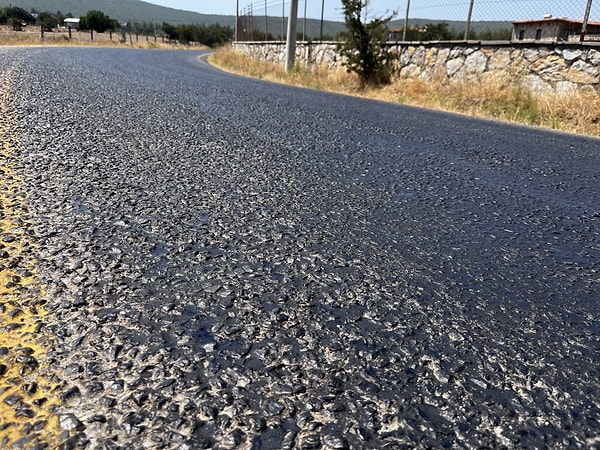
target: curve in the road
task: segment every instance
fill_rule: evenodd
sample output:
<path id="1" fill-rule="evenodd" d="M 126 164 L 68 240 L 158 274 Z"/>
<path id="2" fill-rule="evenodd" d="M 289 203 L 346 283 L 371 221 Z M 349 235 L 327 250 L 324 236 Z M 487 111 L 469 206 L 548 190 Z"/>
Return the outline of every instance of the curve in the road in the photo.
<path id="1" fill-rule="evenodd" d="M 66 441 L 73 447 L 258 448 L 570 447 L 599 444 L 599 286 L 600 236 L 598 140 L 271 84 L 223 73 L 197 61 L 198 53 L 96 49 L 2 50 L 4 57 L 21 64 L 14 92 L 21 152 L 14 169 L 22 174 L 29 197 L 33 234 L 40 246 L 40 277 L 48 286 L 48 327 L 58 342 L 48 353 L 61 380 Z"/>

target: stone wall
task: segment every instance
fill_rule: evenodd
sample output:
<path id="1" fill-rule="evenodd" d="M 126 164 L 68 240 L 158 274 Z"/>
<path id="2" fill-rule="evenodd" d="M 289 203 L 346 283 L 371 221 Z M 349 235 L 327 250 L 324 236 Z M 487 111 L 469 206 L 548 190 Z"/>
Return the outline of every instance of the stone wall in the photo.
<path id="1" fill-rule="evenodd" d="M 313 43 L 309 42 L 298 42 L 296 48 L 296 62 L 305 66 L 325 65 L 333 69 L 339 66 L 339 58 L 337 54 L 337 44 L 334 42 Z M 272 41 L 268 42 L 237 42 L 233 44 L 234 48 L 248 56 L 274 62 L 285 63 L 286 55 L 286 43 L 281 41 Z"/>
<path id="2" fill-rule="evenodd" d="M 592 43 L 579 44 L 537 43 L 522 44 L 507 42 L 465 42 L 449 43 L 405 43 L 389 44 L 392 50 L 399 54 L 396 72 L 400 78 L 419 78 L 425 80 L 434 79 L 451 82 L 462 82 L 472 80 L 484 80 L 499 76 L 521 81 L 528 88 L 539 91 L 551 91 L 567 93 L 576 89 L 583 89 L 600 96 L 600 45 Z M 341 66 L 341 61 L 336 52 L 336 44 L 331 42 L 319 43 L 298 42 L 296 52 L 296 62 L 306 66 L 325 65 L 333 69 Z M 249 56 L 276 62 L 285 63 L 285 42 L 241 42 L 233 44 L 235 48 Z"/>

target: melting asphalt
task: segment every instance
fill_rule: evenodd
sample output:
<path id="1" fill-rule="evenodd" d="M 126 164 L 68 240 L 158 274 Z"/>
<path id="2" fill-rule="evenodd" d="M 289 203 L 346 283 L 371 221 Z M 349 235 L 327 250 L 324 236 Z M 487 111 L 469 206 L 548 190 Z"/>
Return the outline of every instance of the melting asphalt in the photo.
<path id="1" fill-rule="evenodd" d="M 0 448 L 45 448 L 58 445 L 59 428 L 56 417 L 56 408 L 60 403 L 59 386 L 45 362 L 51 337 L 44 335 L 46 297 L 37 272 L 37 247 L 30 237 L 31 231 L 26 194 L 23 188 L 23 179 L 16 173 L 14 165 L 20 160 L 17 151 L 16 116 L 11 93 L 15 80 L 16 72 L 8 67 L 0 72 Z"/>
<path id="2" fill-rule="evenodd" d="M 201 53 L 102 49 L 0 48 L 0 67 L 17 71 L 12 93 L 19 157 L 14 169 L 22 177 L 30 214 L 30 237 L 37 247 L 39 278 L 45 287 L 46 363 L 60 384 L 60 405 L 55 408 L 62 448 L 368 449 L 373 448 L 592 448 L 600 445 L 599 323 L 600 239 L 600 140 L 284 86 L 222 73 L 198 58 Z"/>

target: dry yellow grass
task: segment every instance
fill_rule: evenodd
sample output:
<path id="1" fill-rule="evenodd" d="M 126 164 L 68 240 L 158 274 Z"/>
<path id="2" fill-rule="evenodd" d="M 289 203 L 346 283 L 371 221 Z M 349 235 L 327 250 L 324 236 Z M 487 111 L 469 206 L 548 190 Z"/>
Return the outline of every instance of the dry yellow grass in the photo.
<path id="1" fill-rule="evenodd" d="M 454 112 L 463 114 L 555 129 L 563 131 L 593 136 L 600 136 L 600 98 L 597 94 L 580 91 L 565 93 L 540 93 L 527 90 L 519 81 L 500 75 L 490 75 L 479 80 L 466 83 L 449 83 L 441 76 L 430 81 L 416 80 L 395 80 L 388 86 L 362 88 L 356 76 L 348 73 L 344 69 L 330 70 L 323 68 L 310 69 L 298 66 L 287 75 L 282 65 L 247 57 L 235 51 L 230 47 L 223 47 L 210 57 L 211 62 L 222 69 L 241 74 L 268 80 L 374 99 Z"/>
<path id="2" fill-rule="evenodd" d="M 394 80 L 392 84 L 381 87 L 362 87 L 356 75 L 347 73 L 345 69 L 330 70 L 325 67 L 309 68 L 297 66 L 290 73 L 286 73 L 282 65 L 247 57 L 236 52 L 230 47 L 223 47 L 210 57 L 211 62 L 222 69 L 244 75 L 273 81 L 368 98 L 454 112 L 530 125 L 536 125 L 568 132 L 600 137 L 600 96 L 593 92 L 577 91 L 566 93 L 542 93 L 529 91 L 518 81 L 505 76 L 494 75 L 466 83 L 449 83 L 442 77 L 427 81 L 419 80 Z M 90 41 L 88 33 L 72 32 L 73 38 L 69 41 L 67 32 L 47 33 L 45 39 L 41 41 L 39 30 L 15 33 L 0 29 L 0 45 L 51 45 L 183 49 L 201 49 L 206 47 L 180 45 L 144 37 L 127 36 L 123 43 L 121 35 L 114 34 L 111 41 L 108 33 L 95 35 L 94 41 Z"/>
<path id="3" fill-rule="evenodd" d="M 157 48 L 166 49 L 206 49 L 206 46 L 196 45 L 184 45 L 172 42 L 165 41 L 160 38 L 149 37 L 140 35 L 128 34 L 124 37 L 119 33 L 113 33 L 112 36 L 108 33 L 94 33 L 93 41 L 89 32 L 80 32 L 73 29 L 70 40 L 68 30 L 63 29 L 56 31 L 44 33 L 44 39 L 41 38 L 40 28 L 35 27 L 19 32 L 15 32 L 11 30 L 6 26 L 0 26 L 0 46 L 29 46 L 33 45 L 54 46 L 78 46 L 101 47 L 113 47 L 147 49 L 153 49 Z"/>

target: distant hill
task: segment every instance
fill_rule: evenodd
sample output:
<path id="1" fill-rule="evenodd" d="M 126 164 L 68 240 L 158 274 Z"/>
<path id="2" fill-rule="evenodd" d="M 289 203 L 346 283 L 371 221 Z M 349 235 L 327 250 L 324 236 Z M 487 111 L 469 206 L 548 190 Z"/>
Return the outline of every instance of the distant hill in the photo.
<path id="1" fill-rule="evenodd" d="M 230 15 L 211 15 L 175 9 L 152 4 L 139 0 L 0 0 L 0 8 L 11 6 L 17 6 L 29 11 L 33 9 L 39 12 L 47 11 L 53 13 L 71 14 L 75 17 L 83 16 L 90 10 L 99 10 L 120 22 L 147 22 L 158 23 L 167 22 L 174 25 L 187 24 L 201 24 L 208 25 L 217 23 L 221 25 L 235 27 L 235 11 Z M 280 17 L 268 16 L 266 27 L 264 16 L 254 16 L 254 28 L 263 31 L 267 28 L 268 32 L 276 38 L 281 38 L 287 31 L 287 23 Z M 487 29 L 494 30 L 513 27 L 510 22 L 474 22 L 471 28 L 478 31 Z M 343 22 L 323 21 L 323 34 L 327 37 L 334 37 L 345 28 Z M 306 36 L 310 39 L 319 39 L 321 31 L 321 24 L 319 20 L 313 19 L 306 19 Z M 409 24 L 413 26 L 423 26 L 428 23 L 440 22 L 439 20 L 417 19 L 410 19 Z M 449 28 L 458 31 L 464 30 L 466 22 L 459 22 L 447 21 Z M 403 20 L 395 20 L 390 23 L 390 28 L 401 28 L 405 25 Z M 299 17 L 298 24 L 298 32 L 302 34 L 304 27 L 304 20 Z"/>
<path id="2" fill-rule="evenodd" d="M 122 22 L 134 21 L 160 23 L 164 21 L 175 25 L 186 24 L 211 24 L 216 23 L 233 27 L 235 22 L 235 10 L 231 16 L 221 15 L 209 15 L 159 6 L 138 0 L 13 0 L 0 0 L 0 8 L 12 5 L 30 11 L 34 9 L 40 12 L 48 12 L 55 13 L 59 11 L 63 14 L 71 13 L 75 17 L 83 16 L 90 10 L 100 10 L 112 18 Z"/>
<path id="3" fill-rule="evenodd" d="M 211 15 L 175 9 L 152 4 L 139 0 L 4 0 L 0 0 L 0 8 L 11 6 L 20 7 L 28 11 L 34 9 L 39 12 L 46 12 L 66 14 L 70 13 L 75 17 L 83 16 L 90 10 L 99 10 L 120 22 L 145 22 L 158 23 L 167 22 L 174 25 L 187 24 L 217 24 L 234 27 L 235 23 L 235 11 L 230 15 Z M 274 37 L 282 37 L 282 18 L 270 16 L 268 20 L 268 30 Z M 325 21 L 323 25 L 323 34 L 329 36 L 334 36 L 344 29 L 344 24 L 340 22 Z M 320 20 L 306 19 L 306 35 L 312 39 L 320 37 Z M 255 27 L 264 31 L 265 27 L 264 16 L 254 16 Z M 301 34 L 303 28 L 303 20 L 299 19 L 298 30 Z M 287 22 L 284 30 L 287 32 Z"/>
<path id="4" fill-rule="evenodd" d="M 261 16 L 254 16 L 252 21 L 250 17 L 241 16 L 240 21 L 240 26 L 246 27 L 264 32 L 266 28 L 267 32 L 277 39 L 281 38 L 287 34 L 287 18 L 269 16 L 265 24 L 265 15 Z M 323 35 L 326 37 L 335 37 L 340 32 L 345 29 L 345 24 L 341 22 L 323 21 Z M 314 40 L 319 39 L 321 30 L 321 24 L 320 20 L 314 19 L 306 19 L 306 36 L 310 39 Z M 300 16 L 297 23 L 297 31 L 301 36 L 304 31 L 304 20 Z"/>
<path id="5" fill-rule="evenodd" d="M 471 30 L 482 31 L 488 30 L 495 31 L 506 29 L 512 29 L 513 27 L 512 22 L 506 21 L 473 21 L 470 26 Z M 434 23 L 445 22 L 448 24 L 448 28 L 457 32 L 464 32 L 466 25 L 465 21 L 448 21 L 414 18 L 409 20 L 409 27 L 423 27 L 429 23 Z M 390 22 L 390 28 L 404 28 L 404 20 L 395 20 Z"/>

